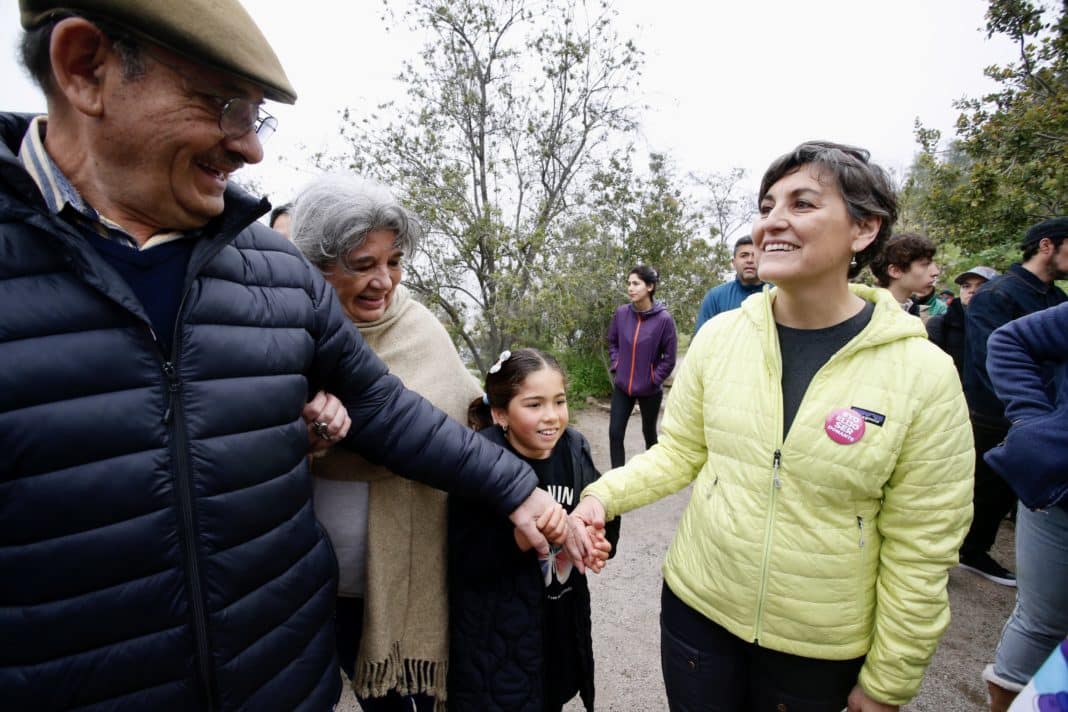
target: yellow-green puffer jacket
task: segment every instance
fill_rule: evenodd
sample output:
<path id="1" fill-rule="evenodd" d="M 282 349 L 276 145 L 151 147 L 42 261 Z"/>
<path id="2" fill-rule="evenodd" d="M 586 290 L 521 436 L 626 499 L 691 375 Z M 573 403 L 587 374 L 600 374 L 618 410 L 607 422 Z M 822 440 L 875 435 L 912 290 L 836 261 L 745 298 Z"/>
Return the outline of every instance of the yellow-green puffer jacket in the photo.
<path id="1" fill-rule="evenodd" d="M 694 339 L 669 395 L 658 444 L 584 490 L 604 503 L 608 519 L 695 483 L 663 568 L 665 580 L 677 597 L 738 637 L 775 650 L 812 658 L 836 660 L 867 656 L 858 681 L 873 699 L 902 705 L 915 696 L 938 641 L 949 622 L 947 578 L 971 519 L 974 453 L 967 408 L 952 360 L 927 340 L 922 321 L 905 313 L 886 290 L 850 285 L 852 292 L 876 304 L 870 324 L 817 371 L 807 391 L 784 443 L 782 437 L 781 356 L 771 310 L 775 289 L 747 298 L 741 309 L 723 313 L 706 324 Z M 869 421 L 862 439 L 848 446 L 835 443 L 824 430 L 825 419 L 834 409 L 855 407 L 886 417 L 881 426 Z"/>

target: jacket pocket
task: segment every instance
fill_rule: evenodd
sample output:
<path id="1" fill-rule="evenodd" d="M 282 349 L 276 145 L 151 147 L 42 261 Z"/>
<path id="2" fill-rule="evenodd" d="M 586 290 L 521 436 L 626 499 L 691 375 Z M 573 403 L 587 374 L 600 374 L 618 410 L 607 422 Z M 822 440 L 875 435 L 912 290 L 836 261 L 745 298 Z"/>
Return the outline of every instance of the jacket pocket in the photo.
<path id="1" fill-rule="evenodd" d="M 868 507 L 857 507 L 854 516 L 854 549 L 855 573 L 855 591 L 857 610 L 861 619 L 870 618 L 875 605 L 875 585 L 877 577 L 879 538 L 876 528 L 876 513 Z"/>

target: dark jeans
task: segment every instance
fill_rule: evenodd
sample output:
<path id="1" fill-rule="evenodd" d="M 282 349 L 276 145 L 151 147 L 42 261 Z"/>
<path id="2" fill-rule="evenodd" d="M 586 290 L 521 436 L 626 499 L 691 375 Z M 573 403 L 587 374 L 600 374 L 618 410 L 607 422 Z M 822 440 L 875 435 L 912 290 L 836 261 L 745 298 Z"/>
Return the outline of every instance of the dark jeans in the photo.
<path id="1" fill-rule="evenodd" d="M 774 712 L 778 710 L 793 712 L 839 712 L 846 706 L 848 695 L 856 683 L 864 657 L 842 661 L 812 659 L 769 650 L 739 638 L 692 609 L 675 596 L 665 584 L 662 591 L 661 636 L 661 661 L 669 708 L 673 712 Z"/>
<path id="2" fill-rule="evenodd" d="M 657 443 L 656 422 L 663 396 L 663 391 L 649 396 L 639 397 L 629 396 L 616 385 L 612 394 L 609 431 L 611 468 L 623 466 L 626 460 L 624 442 L 627 425 L 636 401 L 640 410 L 644 440 L 647 448 Z"/>
<path id="3" fill-rule="evenodd" d="M 363 599 L 339 597 L 336 599 L 335 620 L 336 646 L 342 670 L 349 678 L 353 678 L 363 626 Z M 385 697 L 366 698 L 358 697 L 359 703 L 364 712 L 429 712 L 434 710 L 434 698 L 425 694 L 403 695 L 391 690 Z"/>
<path id="4" fill-rule="evenodd" d="M 1003 441 L 1008 431 L 1001 427 L 993 427 L 973 420 L 972 425 L 976 456 L 973 504 L 974 508 L 973 521 L 961 547 L 962 556 L 968 554 L 976 555 L 988 552 L 993 545 L 1001 522 L 1016 505 L 1016 497 L 1011 487 L 984 461 L 983 454 Z"/>

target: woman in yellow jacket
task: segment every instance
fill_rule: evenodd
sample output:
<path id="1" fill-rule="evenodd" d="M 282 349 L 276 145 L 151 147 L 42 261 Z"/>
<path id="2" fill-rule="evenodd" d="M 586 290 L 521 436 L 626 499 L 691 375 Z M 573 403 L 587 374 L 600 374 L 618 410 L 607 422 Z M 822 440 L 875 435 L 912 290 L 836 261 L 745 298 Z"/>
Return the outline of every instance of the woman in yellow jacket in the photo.
<path id="1" fill-rule="evenodd" d="M 894 711 L 916 694 L 926 667 L 949 621 L 947 576 L 971 517 L 973 451 L 966 406 L 952 361 L 927 340 L 922 321 L 903 312 L 887 291 L 848 283 L 884 244 L 898 211 L 887 175 L 860 149 L 815 141 L 777 159 L 763 176 L 753 237 L 760 254 L 760 278 L 777 286 L 747 299 L 741 309 L 717 315 L 694 339 L 668 399 L 659 444 L 586 489 L 576 515 L 594 525 L 693 484 L 693 492 L 665 561 L 661 619 L 663 672 L 671 711 Z"/>

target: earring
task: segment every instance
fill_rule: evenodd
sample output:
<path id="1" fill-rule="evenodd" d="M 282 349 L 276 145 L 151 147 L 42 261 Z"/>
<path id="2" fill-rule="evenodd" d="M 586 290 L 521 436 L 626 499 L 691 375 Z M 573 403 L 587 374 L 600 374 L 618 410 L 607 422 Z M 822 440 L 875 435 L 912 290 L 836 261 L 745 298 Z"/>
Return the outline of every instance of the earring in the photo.
<path id="1" fill-rule="evenodd" d="M 851 260 L 849 264 L 850 268 L 856 268 L 858 264 L 856 258 L 856 254 L 854 251 L 852 254 Z"/>
<path id="2" fill-rule="evenodd" d="M 501 424 L 500 426 L 502 430 L 504 435 L 507 435 L 508 431 L 508 425 L 506 424 Z"/>

